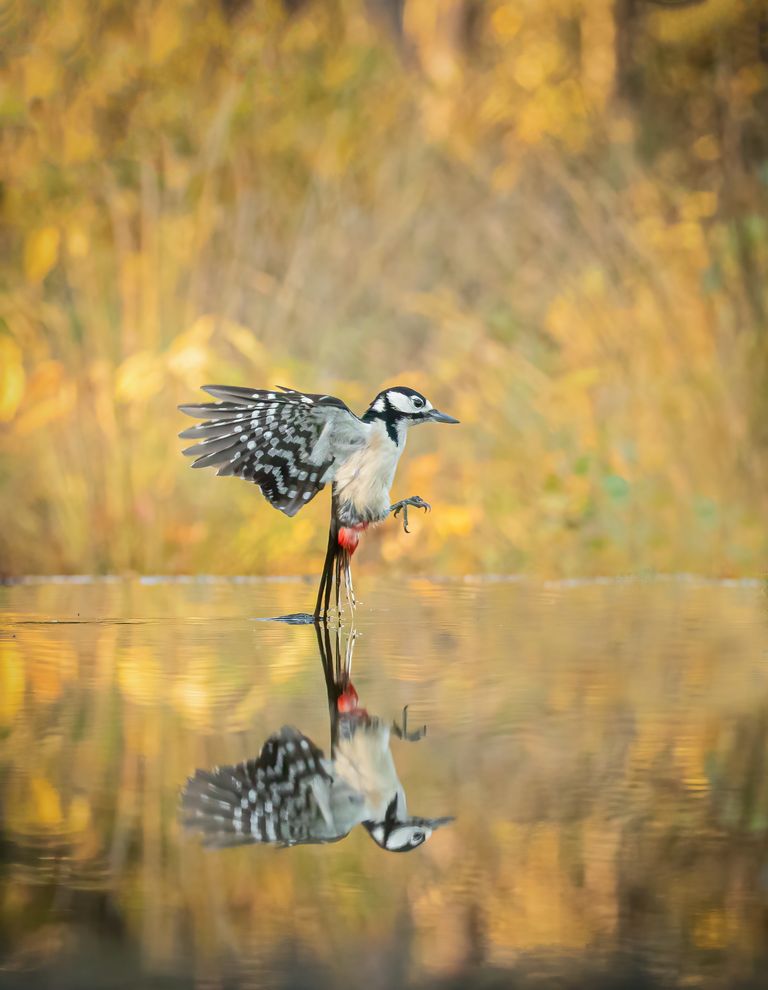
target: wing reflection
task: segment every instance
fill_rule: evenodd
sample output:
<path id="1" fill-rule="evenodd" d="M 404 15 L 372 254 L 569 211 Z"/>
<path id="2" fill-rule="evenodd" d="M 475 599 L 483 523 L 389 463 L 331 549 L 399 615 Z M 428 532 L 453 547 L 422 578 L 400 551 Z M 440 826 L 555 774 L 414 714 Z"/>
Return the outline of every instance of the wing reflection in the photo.
<path id="1" fill-rule="evenodd" d="M 327 623 L 315 625 L 325 679 L 330 719 L 331 758 L 295 727 L 285 726 L 267 738 L 258 757 L 237 764 L 197 770 L 182 790 L 182 824 L 201 833 L 205 845 L 216 848 L 255 843 L 268 843 L 283 846 L 337 842 L 360 824 L 380 847 L 391 852 L 407 852 L 425 843 L 437 828 L 453 820 L 450 816 L 434 819 L 408 816 L 404 789 L 398 777 L 390 747 L 391 735 L 413 742 L 424 736 L 427 727 L 410 733 L 407 727 L 407 711 L 403 711 L 403 724 L 384 721 L 361 707 L 351 677 L 355 632 L 349 632 L 342 652 L 341 629 L 336 630 L 334 654 Z"/>

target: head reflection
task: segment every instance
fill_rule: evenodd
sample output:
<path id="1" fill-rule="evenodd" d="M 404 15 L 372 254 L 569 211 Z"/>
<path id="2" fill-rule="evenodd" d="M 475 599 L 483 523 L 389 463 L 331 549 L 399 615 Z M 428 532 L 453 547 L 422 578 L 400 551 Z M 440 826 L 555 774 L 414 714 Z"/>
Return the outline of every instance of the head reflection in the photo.
<path id="1" fill-rule="evenodd" d="M 187 827 L 201 832 L 205 846 L 217 848 L 254 843 L 269 843 L 281 846 L 335 842 L 345 837 L 356 825 L 362 825 L 379 847 L 392 852 L 407 852 L 425 843 L 438 827 L 453 820 L 449 817 L 432 819 L 408 816 L 404 789 L 398 778 L 390 748 L 391 735 L 413 742 L 424 736 L 427 727 L 408 732 L 406 709 L 401 723 L 384 721 L 362 708 L 350 678 L 355 634 L 349 633 L 342 658 L 341 631 L 336 631 L 334 656 L 327 624 L 315 626 L 325 679 L 330 717 L 331 757 L 327 758 L 314 742 L 293 727 L 285 726 L 266 740 L 258 757 L 233 765 L 196 770 L 182 792 L 182 821 Z"/>

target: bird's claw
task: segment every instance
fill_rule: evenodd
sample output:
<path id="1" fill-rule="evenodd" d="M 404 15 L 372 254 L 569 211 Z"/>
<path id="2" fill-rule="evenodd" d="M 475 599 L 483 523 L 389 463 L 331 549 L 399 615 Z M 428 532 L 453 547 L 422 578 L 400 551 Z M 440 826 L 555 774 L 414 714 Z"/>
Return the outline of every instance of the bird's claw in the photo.
<path id="1" fill-rule="evenodd" d="M 402 510 L 403 514 L 403 525 L 405 533 L 410 533 L 408 526 L 408 506 L 422 509 L 426 512 L 431 511 L 431 505 L 418 496 L 414 496 L 400 501 L 392 505 L 390 510 L 396 518 Z"/>
<path id="2" fill-rule="evenodd" d="M 428 726 L 424 725 L 416 730 L 409 732 L 407 728 L 407 718 L 408 704 L 403 707 L 402 720 L 402 727 L 394 720 L 392 724 L 392 730 L 399 739 L 403 739 L 407 741 L 414 742 L 418 741 L 426 735 Z"/>

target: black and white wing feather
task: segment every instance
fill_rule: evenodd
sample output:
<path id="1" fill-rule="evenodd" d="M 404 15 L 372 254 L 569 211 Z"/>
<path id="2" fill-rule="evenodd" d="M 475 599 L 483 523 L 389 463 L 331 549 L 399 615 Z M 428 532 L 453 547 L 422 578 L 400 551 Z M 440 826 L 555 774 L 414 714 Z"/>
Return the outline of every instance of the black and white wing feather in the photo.
<path id="1" fill-rule="evenodd" d="M 180 438 L 193 439 L 197 442 L 183 451 L 185 455 L 196 456 L 193 467 L 219 466 L 218 475 L 234 475 L 257 484 L 270 503 L 292 517 L 333 479 L 341 463 L 366 442 L 369 427 L 340 400 L 332 396 L 303 393 L 281 387 L 275 391 L 257 390 L 231 386 L 205 386 L 203 390 L 223 401 L 180 406 L 181 411 L 205 421 L 180 433 Z"/>
<path id="2" fill-rule="evenodd" d="M 258 758 L 233 765 L 217 767 L 210 771 L 199 769 L 189 779 L 182 793 L 181 806 L 183 824 L 202 833 L 204 845 L 217 848 L 254 843 L 270 843 L 286 846 L 299 844 L 334 841 L 343 836 L 328 828 L 328 802 L 322 796 L 331 786 L 331 778 L 325 766 L 323 753 L 312 741 L 294 728 L 285 726 L 266 741 Z"/>

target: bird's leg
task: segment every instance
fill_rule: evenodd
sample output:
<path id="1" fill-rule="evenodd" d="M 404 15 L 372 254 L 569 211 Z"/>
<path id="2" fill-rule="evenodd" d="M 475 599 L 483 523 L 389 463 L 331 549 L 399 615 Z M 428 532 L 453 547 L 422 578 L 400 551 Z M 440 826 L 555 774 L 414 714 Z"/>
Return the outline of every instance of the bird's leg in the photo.
<path id="1" fill-rule="evenodd" d="M 335 575 L 336 597 L 336 610 L 338 619 L 340 620 L 342 614 L 340 601 L 341 595 L 341 574 L 342 568 L 341 553 L 337 552 L 335 560 Z"/>
<path id="2" fill-rule="evenodd" d="M 341 626 L 337 622 L 335 637 L 335 677 L 337 685 L 343 685 L 343 675 L 341 659 Z"/>
<path id="3" fill-rule="evenodd" d="M 345 549 L 341 549 L 340 554 L 338 573 L 339 587 L 341 583 L 341 574 L 343 574 L 345 594 L 346 600 L 351 612 L 355 612 L 356 602 L 352 585 L 351 570 L 351 553 Z"/>
<path id="4" fill-rule="evenodd" d="M 351 675 L 353 654 L 357 632 L 353 627 L 348 635 L 345 652 L 344 675 L 347 682 L 351 679 Z"/>
<path id="5" fill-rule="evenodd" d="M 405 532 L 409 533 L 408 524 L 408 506 L 420 508 L 430 512 L 431 506 L 418 496 L 413 496 L 399 501 L 391 505 L 389 511 L 393 513 L 396 518 L 401 511 L 403 512 L 403 523 Z"/>
<path id="6" fill-rule="evenodd" d="M 394 720 L 392 724 L 392 730 L 397 737 L 404 740 L 414 742 L 418 741 L 426 735 L 428 726 L 424 725 L 419 729 L 409 732 L 407 728 L 407 715 L 408 705 L 403 707 L 402 720 L 402 727 Z"/>
<path id="7" fill-rule="evenodd" d="M 324 617 L 327 619 L 330 609 L 330 601 L 332 589 L 333 560 L 330 561 L 324 592 Z"/>
<path id="8" fill-rule="evenodd" d="M 323 618 L 327 619 L 329 608 L 334 559 L 336 555 L 336 542 L 332 528 L 329 532 L 329 538 L 327 551 L 323 567 L 314 613 L 315 619 Z"/>
<path id="9" fill-rule="evenodd" d="M 351 568 L 351 555 L 347 554 L 346 553 L 344 563 L 344 571 L 346 595 L 349 606 L 352 611 L 356 608 L 357 602 L 354 593 Z"/>

